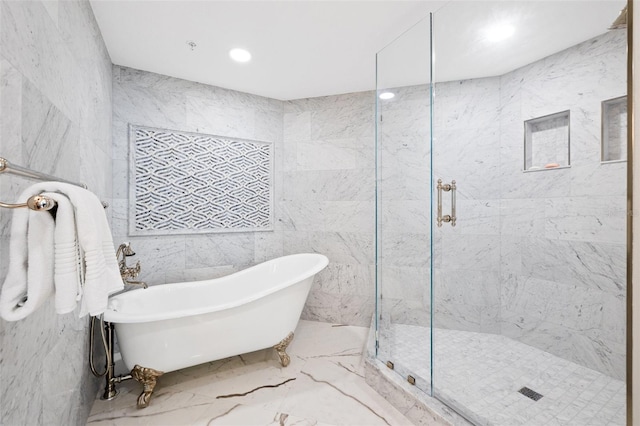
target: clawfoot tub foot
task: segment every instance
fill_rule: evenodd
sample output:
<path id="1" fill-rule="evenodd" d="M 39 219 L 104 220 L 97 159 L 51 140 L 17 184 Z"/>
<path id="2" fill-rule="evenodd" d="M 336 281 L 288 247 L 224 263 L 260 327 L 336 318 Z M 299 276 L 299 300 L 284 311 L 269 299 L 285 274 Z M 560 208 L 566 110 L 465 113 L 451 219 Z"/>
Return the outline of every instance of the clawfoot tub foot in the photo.
<path id="1" fill-rule="evenodd" d="M 277 352 L 281 363 L 283 367 L 287 367 L 290 362 L 290 356 L 286 353 L 286 349 L 293 339 L 295 333 L 290 332 L 284 339 L 274 346 L 274 348 Z"/>
<path id="2" fill-rule="evenodd" d="M 132 377 L 137 381 L 143 385 L 143 391 L 138 398 L 137 403 L 137 408 L 144 408 L 148 406 L 153 392 L 157 382 L 157 378 L 164 374 L 163 372 L 149 368 L 142 367 L 136 364 L 131 372 Z"/>

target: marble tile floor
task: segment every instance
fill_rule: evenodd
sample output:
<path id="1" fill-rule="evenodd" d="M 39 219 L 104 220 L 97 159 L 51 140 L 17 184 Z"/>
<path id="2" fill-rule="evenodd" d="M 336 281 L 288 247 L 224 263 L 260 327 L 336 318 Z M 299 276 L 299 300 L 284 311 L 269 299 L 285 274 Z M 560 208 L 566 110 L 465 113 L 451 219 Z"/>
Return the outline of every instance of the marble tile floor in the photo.
<path id="1" fill-rule="evenodd" d="M 159 378 L 150 406 L 144 409 L 136 409 L 136 400 L 142 386 L 131 379 L 118 385 L 120 393 L 114 401 L 95 400 L 87 425 L 297 425 L 411 425 L 410 421 L 365 383 L 363 353 L 369 329 L 365 327 L 345 326 L 300 320 L 293 341 L 287 351 L 291 357 L 291 365 L 282 369 L 274 350 L 270 349 L 233 357 L 169 373 Z"/>
<path id="2" fill-rule="evenodd" d="M 626 390 L 625 383 L 535 348 L 500 335 L 440 329 L 434 329 L 434 380 L 436 396 L 470 420 L 479 425 L 514 426 L 518 425 L 537 426 L 549 425 L 602 426 L 625 425 L 625 413 Z M 390 332 L 381 334 L 380 345 L 382 356 L 393 360 L 398 371 L 409 372 L 418 378 L 417 385 L 422 388 L 428 387 L 429 370 L 429 328 L 407 325 L 391 325 Z M 534 401 L 516 392 L 525 386 L 543 395 L 538 401 Z M 393 352 L 385 353 L 388 347 Z"/>

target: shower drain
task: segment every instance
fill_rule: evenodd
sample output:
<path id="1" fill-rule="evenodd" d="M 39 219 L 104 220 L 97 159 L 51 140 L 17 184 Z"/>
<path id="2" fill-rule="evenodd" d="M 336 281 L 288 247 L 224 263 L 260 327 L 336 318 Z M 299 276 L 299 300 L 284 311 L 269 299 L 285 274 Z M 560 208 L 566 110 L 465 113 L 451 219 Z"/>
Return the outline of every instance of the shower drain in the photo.
<path id="1" fill-rule="evenodd" d="M 518 392 L 531 399 L 535 401 L 537 401 L 543 397 L 543 395 L 538 393 L 531 389 L 527 387 L 522 387 Z"/>

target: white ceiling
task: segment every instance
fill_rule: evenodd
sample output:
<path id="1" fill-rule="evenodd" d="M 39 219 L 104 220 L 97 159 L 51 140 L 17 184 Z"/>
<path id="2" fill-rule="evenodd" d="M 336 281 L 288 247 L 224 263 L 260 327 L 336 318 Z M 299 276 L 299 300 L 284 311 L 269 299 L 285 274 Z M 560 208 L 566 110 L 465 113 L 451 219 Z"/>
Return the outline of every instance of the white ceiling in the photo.
<path id="1" fill-rule="evenodd" d="M 116 64 L 278 99 L 285 100 L 370 90 L 375 88 L 375 54 L 435 10 L 436 74 L 441 81 L 500 74 L 605 32 L 625 4 L 625 0 L 577 1 L 438 1 L 314 1 L 308 0 L 286 1 L 90 0 L 112 61 Z M 428 22 L 424 22 L 382 51 L 386 75 L 394 75 L 394 84 L 413 84 L 427 81 L 424 68 L 428 68 Z M 479 35 L 484 24 L 498 19 L 509 19 L 516 27 L 516 33 L 510 41 L 488 46 Z M 234 63 L 227 56 L 232 47 L 242 47 L 250 50 L 254 58 L 247 64 Z M 417 49 L 419 53 L 415 64 L 406 57 Z M 188 40 L 197 43 L 194 51 L 187 45 Z"/>

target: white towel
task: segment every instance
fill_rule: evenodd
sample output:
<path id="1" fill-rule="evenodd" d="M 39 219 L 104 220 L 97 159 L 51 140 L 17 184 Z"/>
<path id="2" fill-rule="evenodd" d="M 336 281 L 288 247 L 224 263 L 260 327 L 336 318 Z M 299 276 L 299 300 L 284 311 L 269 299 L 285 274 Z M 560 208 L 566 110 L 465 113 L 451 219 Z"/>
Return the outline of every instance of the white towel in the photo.
<path id="1" fill-rule="evenodd" d="M 124 288 L 124 284 L 120 275 L 112 239 L 111 232 L 102 204 L 95 194 L 78 186 L 59 182 L 44 182 L 33 185 L 31 188 L 39 193 L 44 191 L 62 193 L 68 198 L 74 207 L 77 235 L 85 266 L 85 272 L 80 317 L 84 317 L 87 313 L 93 316 L 99 315 L 106 310 L 109 295 Z"/>
<path id="2" fill-rule="evenodd" d="M 16 321 L 24 318 L 41 306 L 44 302 L 54 291 L 54 266 L 53 255 L 54 233 L 54 220 L 50 212 L 38 212 L 19 207 L 14 212 L 12 220 L 8 273 L 3 285 L 0 297 L 0 316 L 7 321 Z M 28 189 L 20 195 L 19 200 L 25 200 L 33 193 Z"/>
<path id="3" fill-rule="evenodd" d="M 70 311 L 72 297 L 82 296 L 79 316 L 83 317 L 87 314 L 98 315 L 106 310 L 109 294 L 121 290 L 124 286 L 119 272 L 109 225 L 100 200 L 91 192 L 74 185 L 57 182 L 46 182 L 32 185 L 21 196 L 21 200 L 43 192 L 56 192 L 64 195 L 73 207 L 77 239 L 85 270 L 81 294 L 73 283 L 61 282 L 56 284 L 56 288 L 60 288 L 61 294 L 56 299 L 58 311 Z M 31 261 L 31 248 L 21 249 L 20 234 L 25 235 L 24 226 L 18 226 L 14 234 L 12 226 L 12 245 L 15 237 L 18 251 L 15 257 L 11 253 L 10 262 L 10 271 L 15 270 L 14 277 L 24 272 L 30 274 L 32 270 L 38 271 L 41 267 L 30 262 L 26 264 L 22 260 L 28 255 Z M 60 251 L 56 256 L 63 269 L 59 274 L 70 277 L 75 274 L 71 266 L 73 254 L 71 236 L 62 237 L 63 229 L 70 229 L 63 201 L 63 214 L 64 226 L 61 222 L 60 235 Z M 6 319 L 4 313 L 16 298 L 9 282 L 10 273 L 4 285 L 0 301 L 7 300 L 7 309 L 4 308 L 4 302 L 0 308 L 0 314 Z M 24 289 L 32 287 L 32 281 L 23 279 L 16 287 Z M 39 214 L 51 218 L 50 214 L 43 212 L 28 212 L 30 221 Z M 49 260 L 53 258 L 53 243 L 51 238 L 48 248 Z M 49 233 L 53 236 L 53 225 L 49 222 Z M 48 270 L 52 277 L 54 271 Z M 32 292 L 28 290 L 29 300 Z M 39 223 L 45 219 L 40 219 L 35 222 Z"/>
<path id="4" fill-rule="evenodd" d="M 73 311 L 82 295 L 82 261 L 78 242 L 74 209 L 68 198 L 62 194 L 54 192 L 47 192 L 42 194 L 57 202 L 54 237 L 54 271 L 55 305 L 57 314 L 63 314 Z"/>

